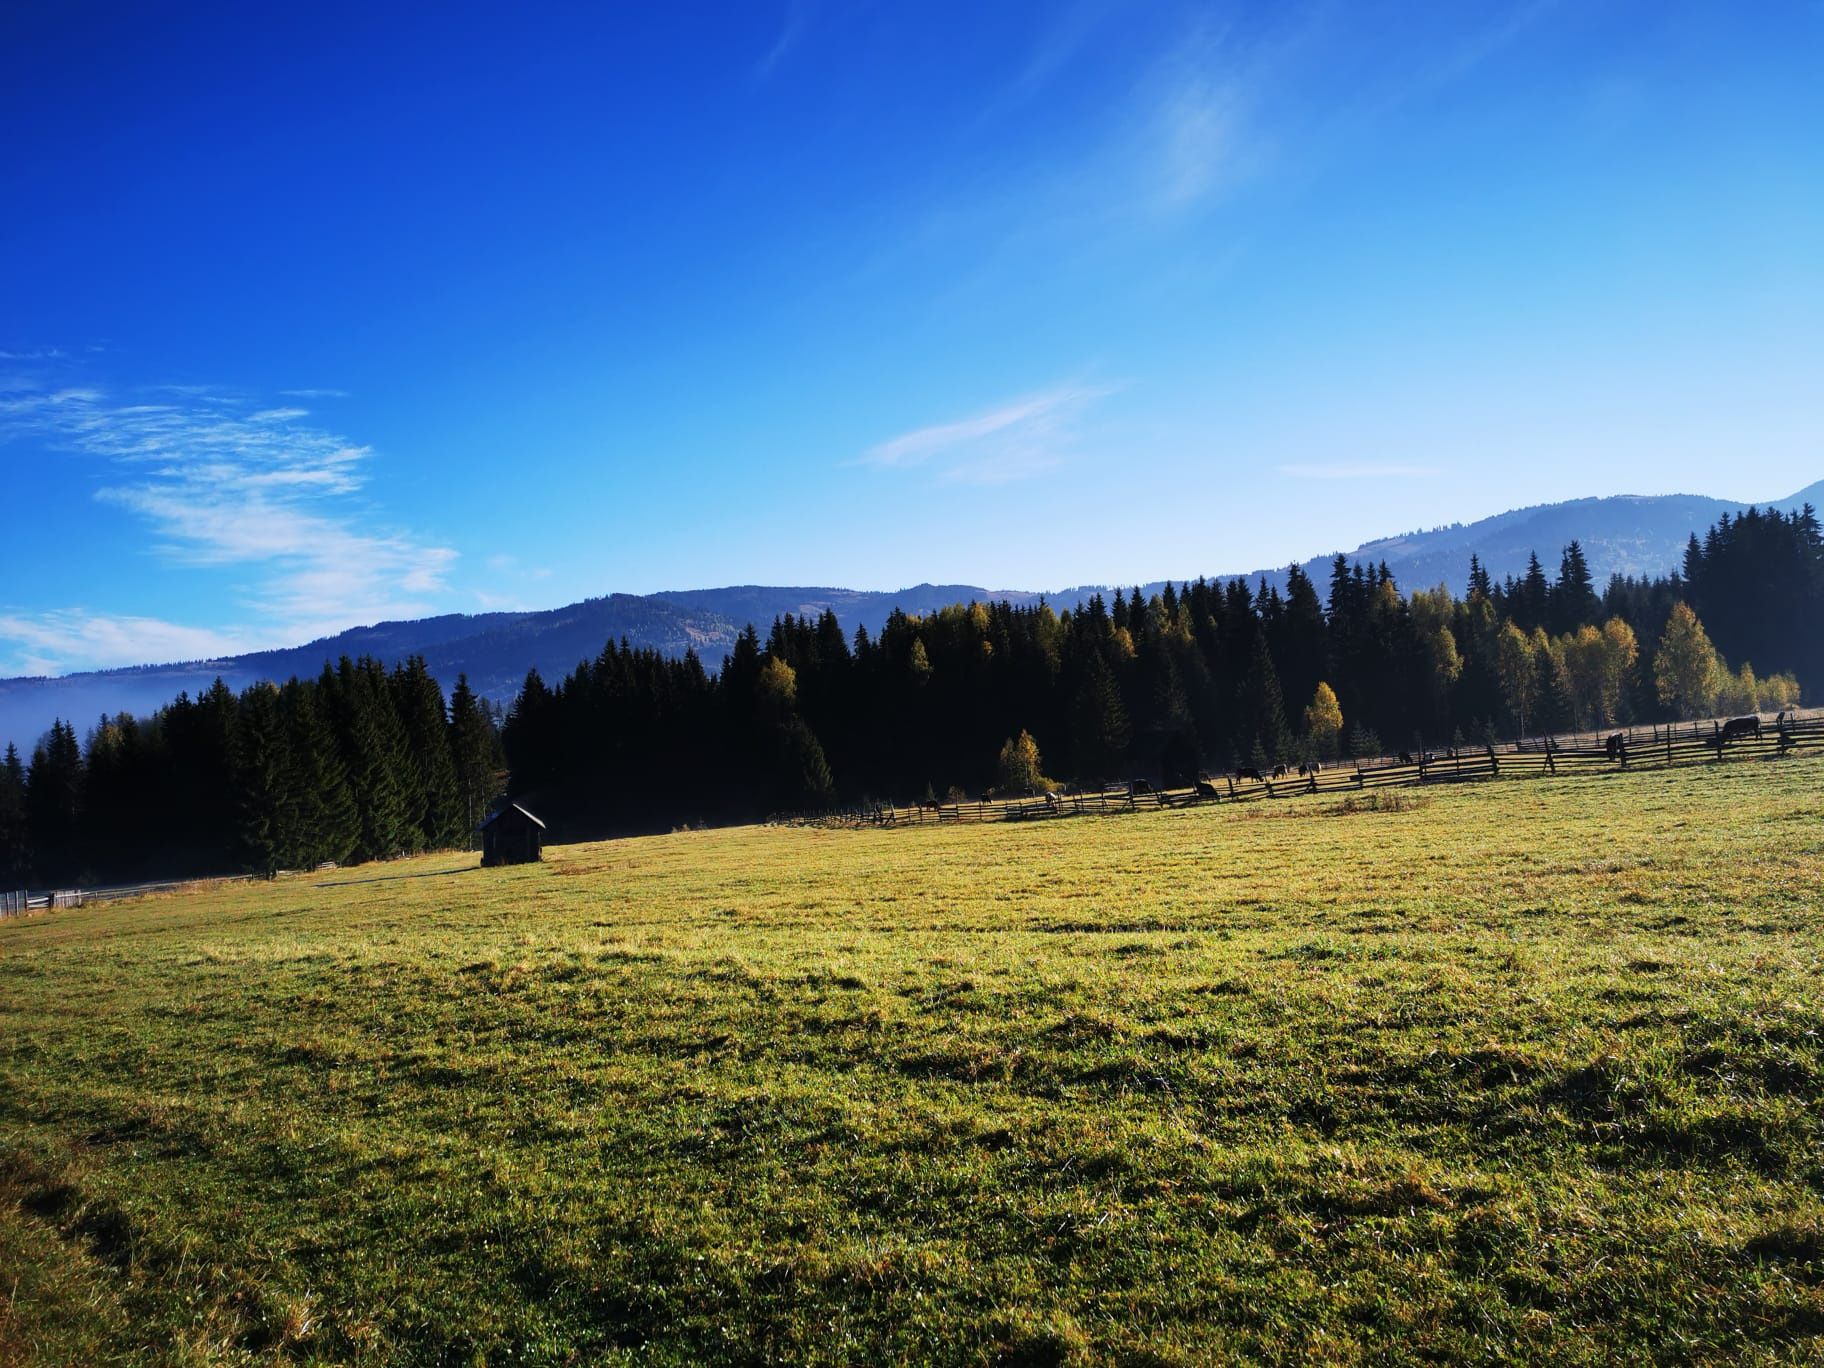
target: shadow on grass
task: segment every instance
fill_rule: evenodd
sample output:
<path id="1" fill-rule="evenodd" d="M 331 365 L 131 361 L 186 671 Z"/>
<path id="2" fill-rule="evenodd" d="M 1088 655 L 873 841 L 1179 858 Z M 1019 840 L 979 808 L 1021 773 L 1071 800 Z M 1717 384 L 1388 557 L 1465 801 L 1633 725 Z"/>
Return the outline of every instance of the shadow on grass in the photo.
<path id="1" fill-rule="evenodd" d="M 376 883 L 381 882 L 451 876 L 480 871 L 481 866 L 477 864 L 442 870 L 369 876 L 363 878 L 339 880 L 314 884 L 315 887 L 324 888 Z"/>

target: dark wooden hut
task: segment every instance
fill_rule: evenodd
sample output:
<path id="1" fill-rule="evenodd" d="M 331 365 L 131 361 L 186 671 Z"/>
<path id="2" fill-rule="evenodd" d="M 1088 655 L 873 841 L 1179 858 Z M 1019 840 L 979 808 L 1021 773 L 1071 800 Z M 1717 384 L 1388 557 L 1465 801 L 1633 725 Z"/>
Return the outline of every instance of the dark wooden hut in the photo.
<path id="1" fill-rule="evenodd" d="M 483 842 L 482 867 L 540 861 L 542 857 L 542 841 L 545 823 L 517 804 L 510 804 L 489 815 L 478 827 Z"/>

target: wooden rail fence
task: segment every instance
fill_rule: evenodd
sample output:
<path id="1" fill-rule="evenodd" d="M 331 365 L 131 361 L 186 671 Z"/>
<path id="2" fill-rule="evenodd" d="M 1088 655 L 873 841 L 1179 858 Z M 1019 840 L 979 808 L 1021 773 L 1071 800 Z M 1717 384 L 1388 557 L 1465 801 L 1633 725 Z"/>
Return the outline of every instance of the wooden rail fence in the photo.
<path id="1" fill-rule="evenodd" d="M 1824 754 L 1824 714 L 1801 717 L 1784 713 L 1763 720 L 1759 734 L 1727 736 L 1723 719 L 1585 735 L 1568 744 L 1549 737 L 1497 746 L 1426 752 L 1390 761 L 1340 765 L 1310 773 L 1243 781 L 1224 775 L 1197 787 L 1167 789 L 1139 783 L 1110 785 L 1101 789 L 1012 798 L 911 805 L 873 804 L 774 817 L 775 823 L 848 827 L 896 827 L 965 822 L 1016 821 L 1327 794 L 1342 795 L 1381 789 L 1505 778 L 1599 774 L 1623 770 L 1660 769 L 1745 759 Z M 1614 751 L 1605 744 L 1611 735 L 1621 739 Z"/>
<path id="2" fill-rule="evenodd" d="M 168 892 L 201 885 L 248 881 L 249 875 L 225 875 L 187 879 L 163 880 L 88 888 L 76 887 L 57 889 L 0 891 L 0 919 L 59 909 L 79 908 L 88 904 L 106 902 L 161 892 Z"/>

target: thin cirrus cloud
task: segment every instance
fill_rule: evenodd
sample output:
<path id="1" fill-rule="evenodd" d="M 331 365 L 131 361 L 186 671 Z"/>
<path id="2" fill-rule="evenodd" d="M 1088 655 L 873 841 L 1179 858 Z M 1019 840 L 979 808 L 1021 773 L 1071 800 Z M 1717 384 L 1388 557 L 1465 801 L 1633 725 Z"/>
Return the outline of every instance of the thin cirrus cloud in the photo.
<path id="1" fill-rule="evenodd" d="M 1015 398 L 973 415 L 912 430 L 872 446 L 860 456 L 859 464 L 885 469 L 932 468 L 945 480 L 968 483 L 1002 483 L 1055 468 L 1075 445 L 1086 409 L 1114 391 L 1106 386 L 1066 385 Z"/>
<path id="2" fill-rule="evenodd" d="M 30 616 L 0 613 L 0 642 L 10 643 L 12 652 L 0 656 L 0 676 L 38 676 L 58 673 L 70 667 L 70 662 L 101 666 L 157 661 L 163 663 L 211 659 L 234 653 L 244 645 L 238 638 L 206 628 L 199 628 L 143 616 L 108 616 L 79 608 L 50 611 Z"/>
<path id="3" fill-rule="evenodd" d="M 153 552 L 172 565 L 240 570 L 236 588 L 260 627 L 219 630 L 186 627 L 146 616 L 99 617 L 76 609 L 0 619 L 0 637 L 19 644 L 40 665 L 71 669 L 217 655 L 341 630 L 354 622 L 423 613 L 443 591 L 457 553 L 407 531 L 376 528 L 358 496 L 372 451 L 311 423 L 309 410 L 295 405 L 261 408 L 204 387 L 156 390 L 157 402 L 123 402 L 98 386 L 12 390 L 0 397 L 0 443 L 21 439 L 104 462 L 108 477 L 95 497 L 137 515 L 151 531 Z"/>

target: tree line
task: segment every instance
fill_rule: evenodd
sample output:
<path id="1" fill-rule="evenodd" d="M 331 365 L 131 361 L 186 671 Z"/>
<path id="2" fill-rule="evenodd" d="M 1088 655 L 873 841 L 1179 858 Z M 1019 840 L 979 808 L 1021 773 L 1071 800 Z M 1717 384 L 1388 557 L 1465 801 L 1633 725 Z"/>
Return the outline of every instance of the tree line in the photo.
<path id="1" fill-rule="evenodd" d="M 649 830 L 869 799 L 907 800 L 1074 781 L 1086 784 L 1139 776 L 1176 783 L 1236 766 L 1331 758 L 1791 706 L 1824 682 L 1824 538 L 1810 506 L 1795 514 L 1751 510 L 1693 537 L 1679 571 L 1661 577 L 1614 577 L 1599 593 L 1577 542 L 1563 549 L 1555 576 L 1534 556 L 1523 574 L 1496 582 L 1473 556 L 1461 594 L 1442 586 L 1403 592 L 1386 566 L 1335 558 L 1324 586 L 1295 566 L 1280 585 L 1206 581 L 1093 596 L 1078 609 L 973 602 L 917 617 L 895 612 L 877 633 L 845 633 L 833 612 L 744 629 L 719 668 L 616 641 L 554 684 L 532 671 L 502 718 L 458 680 L 448 699 L 418 658 L 393 667 L 346 658 L 317 677 L 182 697 L 148 719 L 105 718 L 84 738 L 59 721 L 25 761 L 10 747 L 0 768 L 0 885 L 310 867 L 462 844 L 502 790 L 520 797 L 565 834 Z"/>
<path id="2" fill-rule="evenodd" d="M 448 701 L 420 657 L 388 669 L 376 659 L 344 659 L 315 678 L 253 684 L 237 695 L 220 680 L 193 700 L 187 693 L 148 717 L 106 716 L 81 740 L 71 723 L 56 721 L 25 763 L 11 744 L 0 761 L 0 887 L 72 882 L 95 883 L 346 863 L 462 844 L 504 782 L 504 760 L 494 714 L 460 677 Z"/>
<path id="3" fill-rule="evenodd" d="M 1578 542 L 1564 548 L 1555 577 L 1533 556 L 1524 575 L 1496 582 L 1473 556 L 1461 596 L 1443 586 L 1403 593 L 1386 567 L 1335 558 L 1325 587 L 1294 566 L 1282 587 L 1231 579 L 1096 596 L 1074 611 L 971 602 L 918 618 L 895 612 L 878 633 L 845 634 L 834 615 L 776 620 L 763 640 L 751 625 L 713 675 L 692 653 L 678 660 L 616 642 L 553 685 L 531 672 L 502 727 L 513 790 L 590 830 L 643 829 L 686 820 L 724 820 L 872 798 L 905 800 L 1032 782 L 1048 773 L 1085 783 L 1139 776 L 1184 783 L 1200 771 L 1443 745 L 1796 705 L 1801 681 L 1824 685 L 1824 548 L 1814 510 L 1789 515 L 1752 510 L 1694 539 L 1681 571 L 1661 577 L 1614 577 L 1599 593 Z"/>

